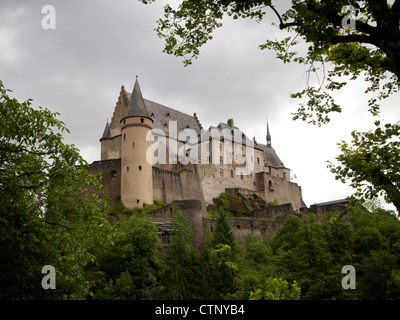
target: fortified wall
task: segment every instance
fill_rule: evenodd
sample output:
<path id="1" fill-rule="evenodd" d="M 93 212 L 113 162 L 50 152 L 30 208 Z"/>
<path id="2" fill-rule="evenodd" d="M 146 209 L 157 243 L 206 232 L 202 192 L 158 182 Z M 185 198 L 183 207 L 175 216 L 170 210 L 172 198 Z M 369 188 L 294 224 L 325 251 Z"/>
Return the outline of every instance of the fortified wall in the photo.
<path id="1" fill-rule="evenodd" d="M 171 204 L 175 200 L 198 200 L 201 204 L 202 213 L 205 214 L 206 208 L 200 180 L 198 174 L 197 165 L 184 165 L 177 164 L 170 168 L 163 168 L 163 166 L 153 166 L 152 170 L 153 184 L 153 194 L 154 200 L 161 200 Z M 102 173 L 102 184 L 108 189 L 109 195 L 112 201 L 116 201 L 120 199 L 121 191 L 121 159 L 106 160 L 96 161 L 90 165 L 89 170 L 90 174 Z"/>
<path id="2" fill-rule="evenodd" d="M 291 203 L 284 204 L 253 211 L 246 217 L 226 217 L 232 232 L 236 240 L 241 246 L 245 246 L 245 238 L 248 234 L 252 234 L 260 240 L 273 238 L 290 215 L 300 216 L 307 213 L 313 213 L 317 215 L 317 219 L 321 219 L 326 212 L 338 211 L 340 212 L 344 210 L 348 204 L 348 200 L 339 200 L 335 201 L 317 204 L 310 207 L 295 211 Z M 197 248 L 201 247 L 204 231 L 214 232 L 216 220 L 211 218 L 207 218 L 202 215 L 202 205 L 200 200 L 184 200 L 182 201 L 175 201 L 171 204 L 153 211 L 151 215 L 154 222 L 158 227 L 160 237 L 164 246 L 168 246 L 169 242 L 169 238 L 170 222 L 172 218 L 178 211 L 182 211 L 190 220 L 195 234 L 193 241 Z"/>

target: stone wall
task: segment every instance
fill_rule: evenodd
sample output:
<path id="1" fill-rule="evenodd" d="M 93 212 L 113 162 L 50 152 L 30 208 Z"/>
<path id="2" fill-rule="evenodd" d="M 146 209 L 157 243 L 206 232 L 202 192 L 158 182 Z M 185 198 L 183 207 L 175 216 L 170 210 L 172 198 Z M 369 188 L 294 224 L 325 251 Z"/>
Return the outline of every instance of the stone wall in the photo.
<path id="1" fill-rule="evenodd" d="M 230 226 L 236 241 L 243 247 L 245 244 L 245 238 L 248 234 L 252 234 L 260 240 L 272 238 L 283 224 L 289 215 L 294 215 L 298 214 L 293 209 L 292 205 L 289 203 L 287 204 L 271 207 L 251 212 L 249 218 L 227 217 L 227 220 Z M 215 230 L 215 219 L 212 219 L 203 217 L 203 229 L 212 232 Z"/>
<path id="2" fill-rule="evenodd" d="M 262 172 L 258 174 L 257 180 L 263 180 L 265 192 L 264 200 L 268 203 L 268 202 L 277 201 L 279 204 L 292 203 L 294 209 L 297 210 L 306 206 L 302 198 L 302 192 L 301 188 L 298 184 L 291 182 L 287 180 L 287 176 L 282 177 L 277 174 L 270 173 L 266 172 Z"/>
<path id="3" fill-rule="evenodd" d="M 194 233 L 193 242 L 195 247 L 199 248 L 202 246 L 203 238 L 202 211 L 202 205 L 201 201 L 197 200 L 182 200 L 180 201 L 174 201 L 170 204 L 164 207 L 154 210 L 150 214 L 154 223 L 155 223 L 159 226 L 168 225 L 172 218 L 177 212 L 181 211 L 187 216 L 191 223 Z"/>
<path id="4" fill-rule="evenodd" d="M 163 170 L 161 166 L 153 166 L 153 196 L 155 200 L 161 200 L 170 203 L 176 200 L 197 200 L 201 202 L 202 206 L 202 211 L 205 215 L 206 211 L 202 187 L 197 172 L 197 166 L 193 165 L 189 165 L 182 169 L 178 163 L 174 171 Z"/>
<path id="5" fill-rule="evenodd" d="M 110 197 L 114 202 L 120 198 L 121 190 L 121 159 L 115 159 L 111 160 L 96 161 L 89 166 L 88 172 L 91 174 L 102 173 L 102 184 L 107 187 Z"/>
<path id="6" fill-rule="evenodd" d="M 245 246 L 245 237 L 250 234 L 252 234 L 260 240 L 272 238 L 283 224 L 283 221 L 277 221 L 263 220 L 248 218 L 238 218 L 228 217 L 227 220 L 230 226 L 236 241 L 242 246 Z M 203 229 L 212 232 L 215 230 L 215 220 L 213 219 L 203 217 Z"/>

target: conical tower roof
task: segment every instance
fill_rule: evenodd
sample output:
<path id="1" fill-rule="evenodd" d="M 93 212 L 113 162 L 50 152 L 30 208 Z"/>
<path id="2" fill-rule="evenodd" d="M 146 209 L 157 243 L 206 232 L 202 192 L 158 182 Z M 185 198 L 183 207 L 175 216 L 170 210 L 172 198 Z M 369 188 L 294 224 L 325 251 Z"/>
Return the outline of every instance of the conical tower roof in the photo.
<path id="1" fill-rule="evenodd" d="M 102 137 L 100 140 L 101 142 L 101 140 L 110 138 L 110 126 L 108 122 L 109 121 L 107 121 Z"/>
<path id="2" fill-rule="evenodd" d="M 135 84 L 132 92 L 127 110 L 126 116 L 122 119 L 130 117 L 144 117 L 148 118 L 152 120 L 152 119 L 149 115 L 143 99 L 143 98 L 139 84 L 137 77 L 135 83 Z"/>

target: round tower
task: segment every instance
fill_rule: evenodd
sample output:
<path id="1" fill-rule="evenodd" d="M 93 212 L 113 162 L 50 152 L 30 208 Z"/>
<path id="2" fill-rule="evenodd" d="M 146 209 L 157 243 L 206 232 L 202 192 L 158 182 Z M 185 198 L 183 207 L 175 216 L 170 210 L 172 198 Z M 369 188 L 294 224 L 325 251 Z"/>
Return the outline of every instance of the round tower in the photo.
<path id="1" fill-rule="evenodd" d="M 139 85 L 138 80 L 136 79 L 127 110 L 126 116 L 121 119 L 121 133 L 122 137 L 121 142 L 121 201 L 126 207 L 132 209 L 135 207 L 141 206 L 145 203 L 150 204 L 154 203 L 153 202 L 152 164 L 147 161 L 146 156 L 147 149 L 151 146 L 152 141 L 146 141 L 146 137 L 152 129 L 153 121 L 148 114 L 141 92 Z"/>

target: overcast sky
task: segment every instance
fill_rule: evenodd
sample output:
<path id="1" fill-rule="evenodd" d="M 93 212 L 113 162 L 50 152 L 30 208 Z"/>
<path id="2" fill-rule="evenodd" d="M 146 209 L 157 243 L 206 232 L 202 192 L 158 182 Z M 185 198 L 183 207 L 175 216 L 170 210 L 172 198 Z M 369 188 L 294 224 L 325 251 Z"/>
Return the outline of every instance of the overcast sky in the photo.
<path id="1" fill-rule="evenodd" d="M 355 130 L 368 130 L 373 128 L 373 118 L 366 112 L 368 96 L 364 95 L 365 84 L 361 81 L 354 83 L 336 95 L 344 110 L 341 114 L 333 116 L 330 123 L 320 128 L 301 121 L 293 121 L 291 113 L 297 110 L 299 101 L 290 98 L 290 94 L 304 88 L 306 67 L 293 64 L 283 64 L 272 52 L 262 51 L 257 48 L 268 38 L 282 37 L 278 29 L 269 25 L 275 19 L 271 13 L 268 21 L 260 23 L 242 20 L 232 21 L 227 18 L 223 28 L 214 33 L 214 39 L 201 49 L 200 56 L 190 67 L 184 67 L 180 59 L 163 53 L 163 40 L 159 39 L 154 31 L 157 19 L 163 17 L 163 4 L 178 2 L 157 0 L 153 5 L 144 5 L 137 0 L 71 0 L 67 1 L 45 0 L 0 0 L 0 78 L 6 87 L 13 91 L 12 96 L 21 101 L 32 98 L 34 106 L 41 106 L 61 114 L 60 118 L 72 132 L 64 138 L 67 143 L 76 145 L 89 163 L 100 159 L 100 138 L 107 120 L 110 120 L 122 85 L 131 92 L 137 73 L 144 98 L 151 100 L 192 115 L 196 112 L 204 128 L 224 122 L 231 118 L 242 131 L 253 130 L 258 142 L 265 143 L 267 116 L 269 120 L 272 145 L 285 165 L 298 175 L 295 181 L 302 187 L 304 201 L 309 206 L 315 203 L 345 198 L 351 194 L 351 189 L 336 180 L 327 167 L 327 160 L 334 160 L 340 151 L 336 144 L 342 140 L 350 141 L 350 131 Z M 395 95 L 383 104 L 382 119 L 389 122 L 400 121 L 400 95 Z M 56 30 L 46 30 L 42 28 L 42 8 L 46 5 L 53 5 L 56 10 Z"/>

